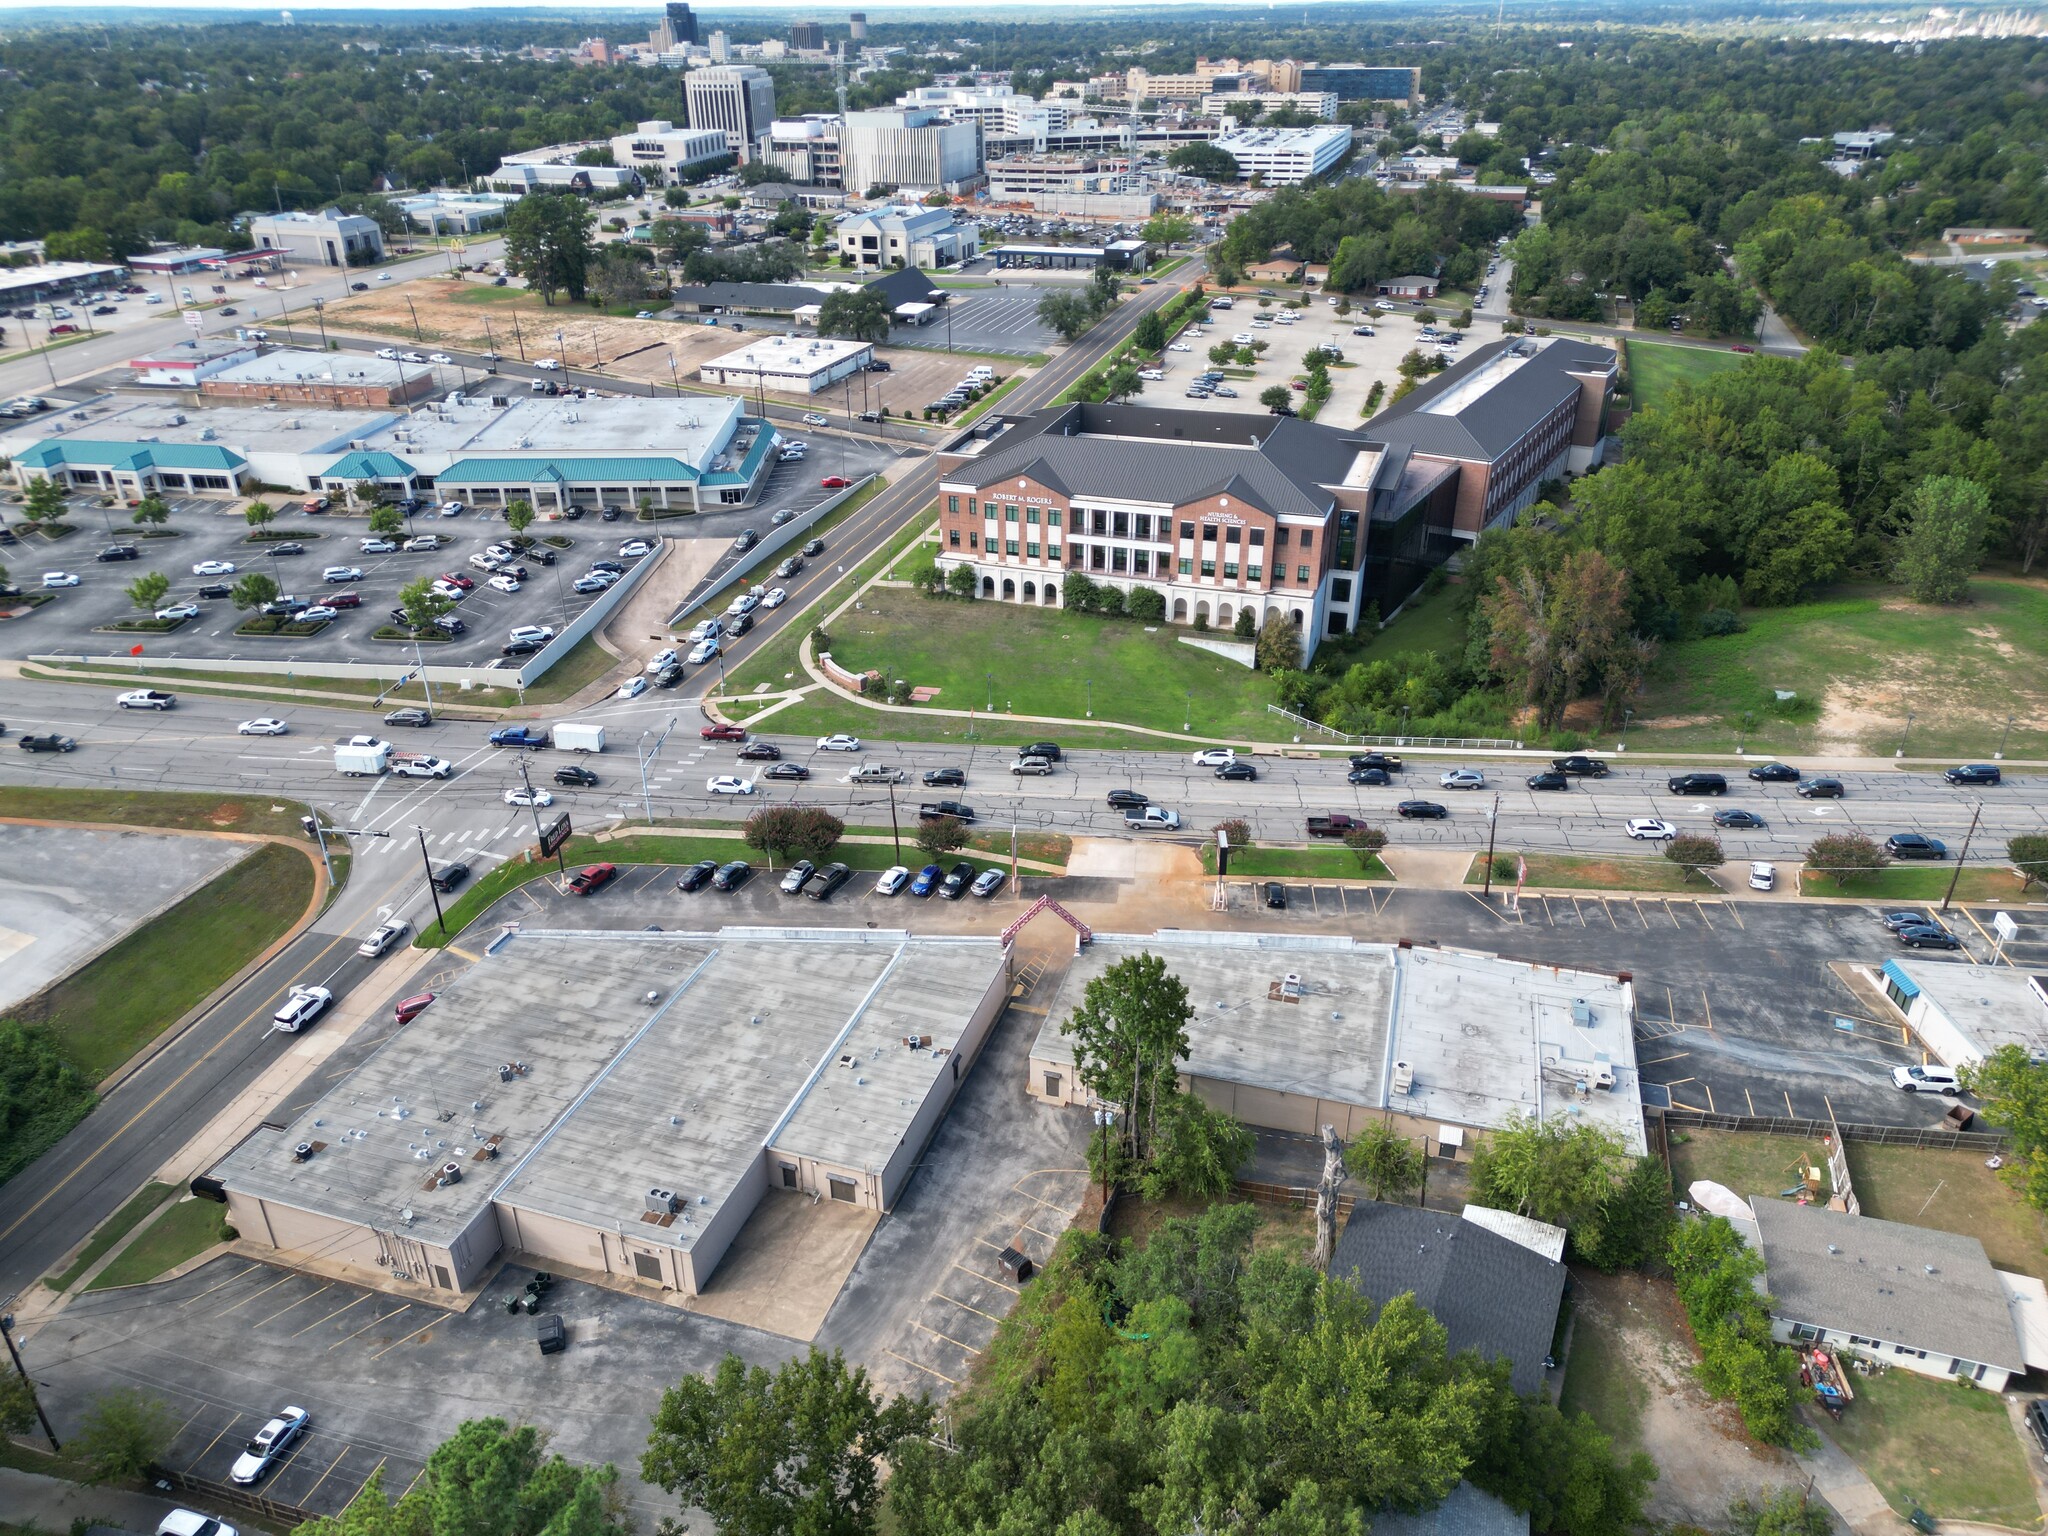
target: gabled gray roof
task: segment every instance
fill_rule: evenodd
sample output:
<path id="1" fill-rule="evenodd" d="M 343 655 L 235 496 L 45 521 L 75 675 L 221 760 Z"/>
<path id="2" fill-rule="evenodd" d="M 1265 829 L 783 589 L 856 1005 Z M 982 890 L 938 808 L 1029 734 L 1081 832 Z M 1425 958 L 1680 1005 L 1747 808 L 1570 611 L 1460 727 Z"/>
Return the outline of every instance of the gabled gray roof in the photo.
<path id="1" fill-rule="evenodd" d="M 1381 1304 L 1408 1291 L 1445 1327 L 1452 1352 L 1475 1348 L 1484 1358 L 1510 1361 L 1512 1388 L 1520 1395 L 1540 1390 L 1566 1278 L 1565 1267 L 1495 1232 L 1446 1212 L 1359 1199 L 1337 1241 L 1330 1272 Z"/>
<path id="2" fill-rule="evenodd" d="M 1981 1243 L 1975 1238 L 1770 1198 L 1752 1199 L 1774 1312 L 1781 1318 L 2002 1368 L 2017 1373 L 2025 1369 L 2019 1336 L 2003 1289 Z"/>
<path id="3" fill-rule="evenodd" d="M 1581 387 L 1570 371 L 1614 367 L 1616 355 L 1604 347 L 1555 338 L 1545 341 L 1510 336 L 1481 347 L 1444 372 L 1428 379 L 1366 424 L 1375 439 L 1408 445 L 1425 454 L 1490 461 L 1500 456 Z M 1533 349 L 1533 354 L 1494 385 L 1452 414 L 1425 409 L 1519 346 Z"/>
<path id="4" fill-rule="evenodd" d="M 805 285 L 722 281 L 703 284 L 679 286 L 673 290 L 671 302 L 681 304 L 713 304 L 733 308 L 786 313 L 808 305 L 823 303 L 827 291 Z"/>
<path id="5" fill-rule="evenodd" d="M 1324 516 L 1334 499 L 1325 486 L 1340 483 L 1367 442 L 1337 429 L 1291 419 L 1145 407 L 1077 404 L 1040 412 L 1014 423 L 980 458 L 963 463 L 941 478 L 981 489 L 1026 475 L 1066 492 L 1178 505 L 1223 493 L 1275 515 Z"/>
<path id="6" fill-rule="evenodd" d="M 907 267 L 890 271 L 865 283 L 863 288 L 881 293 L 892 307 L 907 303 L 944 302 L 949 296 L 946 291 L 938 288 L 923 270 Z"/>

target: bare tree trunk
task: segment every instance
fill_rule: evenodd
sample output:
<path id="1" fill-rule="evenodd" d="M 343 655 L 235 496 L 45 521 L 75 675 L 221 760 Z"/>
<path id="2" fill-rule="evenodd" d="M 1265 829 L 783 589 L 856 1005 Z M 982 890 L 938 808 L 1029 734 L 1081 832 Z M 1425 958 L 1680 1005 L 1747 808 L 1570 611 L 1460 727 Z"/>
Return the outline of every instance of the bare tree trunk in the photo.
<path id="1" fill-rule="evenodd" d="M 1312 1261 L 1316 1269 L 1327 1274 L 1334 1254 L 1337 1190 L 1345 1175 L 1342 1159 L 1342 1145 L 1331 1125 L 1324 1124 L 1320 1130 L 1324 1153 L 1324 1168 L 1317 1188 L 1315 1249 Z"/>

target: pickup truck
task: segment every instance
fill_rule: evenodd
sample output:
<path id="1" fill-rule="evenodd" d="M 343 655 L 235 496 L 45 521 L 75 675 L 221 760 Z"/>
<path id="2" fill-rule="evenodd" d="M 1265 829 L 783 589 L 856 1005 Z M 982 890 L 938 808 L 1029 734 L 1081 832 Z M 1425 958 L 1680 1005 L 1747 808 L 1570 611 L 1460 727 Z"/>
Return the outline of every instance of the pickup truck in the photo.
<path id="1" fill-rule="evenodd" d="M 1178 813 L 1156 805 L 1147 805 L 1127 812 L 1124 818 L 1125 827 L 1135 830 L 1178 830 L 1182 824 Z"/>
<path id="2" fill-rule="evenodd" d="M 977 815 L 971 807 L 962 802 L 954 800 L 921 803 L 918 814 L 920 821 L 927 822 L 931 821 L 952 820 L 964 823 L 972 823 Z"/>
<path id="3" fill-rule="evenodd" d="M 1368 823 L 1343 813 L 1333 813 L 1326 815 L 1311 815 L 1306 818 L 1306 833 L 1312 837 L 1342 837 L 1351 831 L 1364 829 Z"/>
<path id="4" fill-rule="evenodd" d="M 1352 755 L 1349 760 L 1350 767 L 1354 769 L 1365 768 L 1380 768 L 1390 772 L 1400 772 L 1403 768 L 1403 761 L 1400 756 L 1376 751 L 1371 751 Z"/>

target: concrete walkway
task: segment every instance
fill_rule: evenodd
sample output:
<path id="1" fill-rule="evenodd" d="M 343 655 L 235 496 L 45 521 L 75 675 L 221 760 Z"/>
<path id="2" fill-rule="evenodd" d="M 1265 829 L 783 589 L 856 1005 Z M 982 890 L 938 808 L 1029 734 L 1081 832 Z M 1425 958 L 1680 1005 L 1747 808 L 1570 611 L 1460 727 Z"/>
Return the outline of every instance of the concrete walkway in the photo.
<path id="1" fill-rule="evenodd" d="M 53 1532 L 66 1531 L 76 1520 L 141 1533 L 153 1533 L 164 1517 L 181 1506 L 168 1498 L 118 1489 L 85 1486 L 59 1478 L 0 1467 L 0 1508 L 9 1522 Z"/>
<path id="2" fill-rule="evenodd" d="M 1889 1506 L 1881 1492 L 1846 1453 L 1841 1450 L 1818 1425 L 1819 1447 L 1800 1458 L 1811 1476 L 1813 1489 L 1825 1500 L 1845 1526 L 1860 1536 L 1910 1536 L 1911 1528 Z M 1943 1530 L 1952 1529 L 1949 1521 L 1940 1523 Z"/>

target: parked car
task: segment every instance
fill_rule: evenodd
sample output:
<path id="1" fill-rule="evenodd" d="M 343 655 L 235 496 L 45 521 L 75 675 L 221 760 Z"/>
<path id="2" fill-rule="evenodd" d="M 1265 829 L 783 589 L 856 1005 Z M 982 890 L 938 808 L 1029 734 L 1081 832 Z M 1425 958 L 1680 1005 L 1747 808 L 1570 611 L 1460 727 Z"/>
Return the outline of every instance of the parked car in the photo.
<path id="1" fill-rule="evenodd" d="M 970 888 L 972 894 L 979 898 L 988 899 L 993 897 L 1006 880 L 1006 874 L 1003 870 L 992 868 L 982 872 L 973 882 Z"/>
<path id="2" fill-rule="evenodd" d="M 435 1001 L 437 994 L 432 992 L 421 992 L 404 997 L 395 1005 L 394 1012 L 395 1023 L 400 1026 L 408 1024 Z"/>
<path id="3" fill-rule="evenodd" d="M 1750 863 L 1748 875 L 1749 888 L 1762 891 L 1772 891 L 1775 887 L 1775 868 L 1771 863 L 1758 861 Z"/>
<path id="4" fill-rule="evenodd" d="M 800 892 L 816 871 L 816 867 L 810 860 L 800 859 L 790 866 L 779 883 L 779 889 L 783 894 L 794 895 Z"/>
<path id="5" fill-rule="evenodd" d="M 301 1407 L 287 1407 L 260 1428 L 231 1467 L 230 1478 L 236 1484 L 246 1486 L 255 1484 L 270 1471 L 304 1432 L 309 1422 L 309 1414 Z"/>
<path id="6" fill-rule="evenodd" d="M 736 889 L 748 879 L 752 872 L 750 864 L 744 860 L 734 860 L 720 866 L 712 881 L 713 888 L 722 891 L 731 891 Z"/>
<path id="7" fill-rule="evenodd" d="M 1802 776 L 1797 768 L 1778 762 L 1772 762 L 1752 767 L 1748 771 L 1748 776 L 1751 780 L 1762 783 L 1772 783 L 1785 782 L 1798 783 Z"/>
<path id="8" fill-rule="evenodd" d="M 687 893 L 695 892 L 711 882 L 719 867 L 716 860 L 706 859 L 692 864 L 676 881 L 676 890 Z"/>
<path id="9" fill-rule="evenodd" d="M 957 900 L 965 893 L 978 873 L 971 862 L 962 860 L 954 863 L 939 886 L 938 893 L 942 899 Z"/>
<path id="10" fill-rule="evenodd" d="M 1896 1087 L 1909 1093 L 1930 1092 L 1952 1097 L 1961 1093 L 1961 1084 L 1957 1074 L 1947 1067 L 1936 1064 L 1897 1066 L 1892 1071 L 1892 1078 Z"/>
<path id="11" fill-rule="evenodd" d="M 906 866 L 891 866 L 878 879 L 874 888 L 875 894 L 883 896 L 893 896 L 899 893 L 910 880 L 912 874 Z"/>
<path id="12" fill-rule="evenodd" d="M 586 896 L 600 889 L 616 877 L 617 871 L 615 864 L 599 863 L 587 867 L 570 877 L 567 884 L 568 893 L 577 896 Z"/>
<path id="13" fill-rule="evenodd" d="M 832 894 L 850 879 L 851 869 L 843 863 L 835 862 L 826 866 L 808 883 L 803 893 L 809 899 L 822 901 L 830 898 Z"/>

